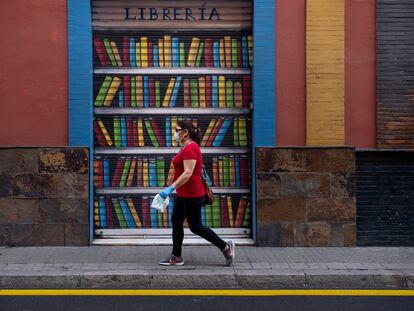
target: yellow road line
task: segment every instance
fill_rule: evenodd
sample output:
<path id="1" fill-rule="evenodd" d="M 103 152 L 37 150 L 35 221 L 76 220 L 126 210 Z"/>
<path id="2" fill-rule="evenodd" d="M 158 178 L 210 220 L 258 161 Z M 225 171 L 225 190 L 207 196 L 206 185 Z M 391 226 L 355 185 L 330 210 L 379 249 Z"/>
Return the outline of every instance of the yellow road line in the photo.
<path id="1" fill-rule="evenodd" d="M 159 290 L 155 289 L 151 290 L 117 289 L 0 289 L 0 296 L 414 296 L 414 290 L 195 290 L 191 289 L 187 290 Z"/>

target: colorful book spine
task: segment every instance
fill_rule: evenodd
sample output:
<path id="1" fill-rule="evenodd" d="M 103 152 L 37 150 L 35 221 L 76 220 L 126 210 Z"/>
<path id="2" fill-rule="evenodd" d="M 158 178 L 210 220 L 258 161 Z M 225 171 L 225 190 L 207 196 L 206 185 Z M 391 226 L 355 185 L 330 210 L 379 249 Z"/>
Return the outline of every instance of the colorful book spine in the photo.
<path id="1" fill-rule="evenodd" d="M 205 79 L 204 77 L 200 77 L 198 78 L 199 96 L 199 102 L 200 108 L 206 108 L 206 92 Z"/>
<path id="2" fill-rule="evenodd" d="M 142 217 L 142 221 L 143 227 L 148 228 L 151 226 L 150 219 L 150 212 L 149 197 L 147 196 L 143 196 L 141 199 Z"/>
<path id="3" fill-rule="evenodd" d="M 127 67 L 131 66 L 130 65 L 130 53 L 129 42 L 129 38 L 126 36 L 124 36 L 123 39 L 123 65 Z"/>
<path id="4" fill-rule="evenodd" d="M 252 66 L 252 59 L 253 61 L 252 56 L 253 51 L 252 42 L 252 37 L 250 34 L 248 37 L 248 51 L 249 61 L 249 65 Z"/>
<path id="5" fill-rule="evenodd" d="M 112 50 L 116 63 L 118 67 L 122 67 L 123 66 L 119 51 L 118 50 L 118 49 L 115 42 L 113 41 L 110 42 Z"/>
<path id="6" fill-rule="evenodd" d="M 108 146 L 107 145 L 107 143 L 103 134 L 102 133 L 96 120 L 93 123 L 94 131 L 96 140 L 97 138 L 99 145 L 99 146 L 104 147 Z"/>
<path id="7" fill-rule="evenodd" d="M 205 66 L 208 67 L 213 67 L 213 41 L 211 38 L 207 38 L 205 41 L 205 50 L 204 54 Z"/>
<path id="8" fill-rule="evenodd" d="M 105 39 L 103 40 L 104 44 L 107 54 L 108 55 L 112 66 L 114 67 L 118 66 L 117 65 L 112 49 L 111 45 L 109 41 L 109 39 Z"/>
<path id="9" fill-rule="evenodd" d="M 227 205 L 227 199 L 226 195 L 221 195 L 220 197 L 220 201 L 221 219 L 221 226 L 224 227 L 230 227 L 229 218 L 229 211 Z"/>
<path id="10" fill-rule="evenodd" d="M 231 42 L 232 60 L 232 66 L 233 68 L 237 68 L 238 66 L 238 54 L 237 43 L 237 39 L 233 38 Z"/>
<path id="11" fill-rule="evenodd" d="M 207 144 L 208 139 L 212 132 L 215 124 L 216 123 L 216 119 L 214 118 L 212 119 L 211 119 L 207 128 L 205 132 L 202 140 L 200 145 L 202 146 L 206 146 Z"/>
<path id="12" fill-rule="evenodd" d="M 125 187 L 126 185 L 127 180 L 131 163 L 131 159 L 129 158 L 128 157 L 125 161 L 121 177 L 119 185 L 119 187 Z"/>
<path id="13" fill-rule="evenodd" d="M 211 93 L 211 76 L 206 76 L 205 78 L 206 92 L 206 107 L 212 107 L 212 103 L 211 98 L 212 94 Z"/>
<path id="14" fill-rule="evenodd" d="M 94 202 L 94 223 L 95 227 L 100 227 L 99 210 L 99 203 L 96 199 Z"/>
<path id="15" fill-rule="evenodd" d="M 142 182 L 143 187 L 149 187 L 149 167 L 148 160 L 149 159 L 145 158 L 143 160 L 143 167 L 142 171 L 143 179 L 143 184 Z"/>
<path id="16" fill-rule="evenodd" d="M 144 106 L 145 108 L 149 108 L 150 104 L 149 84 L 149 78 L 148 76 L 144 76 L 143 79 L 143 83 L 144 101 Z"/>
<path id="17" fill-rule="evenodd" d="M 225 46 L 224 39 L 220 39 L 219 44 L 219 48 L 220 64 L 220 68 L 224 68 L 226 67 L 225 54 Z"/>
<path id="18" fill-rule="evenodd" d="M 217 76 L 212 76 L 212 107 L 217 108 L 219 107 L 218 87 L 218 80 Z"/>
<path id="19" fill-rule="evenodd" d="M 119 187 L 119 185 L 123 169 L 125 162 L 125 158 L 120 157 L 117 161 L 114 173 L 113 174 L 111 187 Z"/>
<path id="20" fill-rule="evenodd" d="M 151 75 L 151 77 L 149 77 L 149 106 L 152 107 L 156 107 L 155 96 L 155 86 L 154 79 Z"/>
<path id="21" fill-rule="evenodd" d="M 112 140 L 104 124 L 101 120 L 98 119 L 98 124 L 101 131 L 104 136 L 106 142 L 108 146 L 112 146 L 113 144 Z"/>
<path id="22" fill-rule="evenodd" d="M 153 58 L 154 67 L 159 67 L 159 52 L 158 45 L 154 45 L 153 50 L 153 57 L 154 59 Z"/>
<path id="23" fill-rule="evenodd" d="M 126 117 L 127 135 L 127 146 L 132 147 L 133 145 L 133 126 L 132 119 L 130 117 Z"/>
<path id="24" fill-rule="evenodd" d="M 247 202 L 246 210 L 245 211 L 243 223 L 242 227 L 247 228 L 251 226 L 251 203 L 249 202 Z"/>
<path id="25" fill-rule="evenodd" d="M 131 83 L 130 78 L 129 76 L 124 76 L 123 78 L 123 82 L 124 100 L 124 106 L 127 107 L 131 107 L 131 98 L 130 87 Z"/>
<path id="26" fill-rule="evenodd" d="M 170 102 L 176 79 L 175 78 L 171 78 L 168 85 L 163 101 L 163 107 L 168 107 Z"/>
<path id="27" fill-rule="evenodd" d="M 115 221 L 114 220 L 114 213 L 111 199 L 109 197 L 105 197 L 106 217 L 107 223 L 107 227 L 109 228 L 113 228 L 114 226 Z"/>
<path id="28" fill-rule="evenodd" d="M 234 156 L 229 156 L 229 186 L 233 188 L 236 186 L 235 179 L 236 179 L 235 174 L 235 161 Z"/>
<path id="29" fill-rule="evenodd" d="M 212 145 L 215 147 L 219 147 L 221 144 L 224 138 L 231 123 L 231 119 L 230 118 L 226 118 L 223 122 L 223 123 Z"/>
<path id="30" fill-rule="evenodd" d="M 178 38 L 177 37 L 173 37 L 172 40 L 172 63 L 173 67 L 180 67 L 180 55 L 179 48 L 180 43 Z"/>
<path id="31" fill-rule="evenodd" d="M 218 159 L 218 164 L 219 180 L 219 187 L 224 187 L 224 177 L 223 162 L 223 158 L 221 155 Z"/>
<path id="32" fill-rule="evenodd" d="M 121 89 L 118 93 L 119 99 L 119 107 L 124 107 L 124 95 L 122 90 Z"/>
<path id="33" fill-rule="evenodd" d="M 138 67 L 142 67 L 141 56 L 141 46 L 140 42 L 136 42 L 135 46 L 136 62 L 136 66 Z"/>
<path id="34" fill-rule="evenodd" d="M 172 145 L 171 127 L 171 119 L 170 117 L 166 117 L 165 126 L 166 147 L 171 147 Z"/>
<path id="35" fill-rule="evenodd" d="M 216 157 L 212 159 L 213 173 L 213 183 L 215 187 L 219 187 L 220 186 L 219 177 L 219 165 L 218 158 Z"/>
<path id="36" fill-rule="evenodd" d="M 242 196 L 239 201 L 239 205 L 238 205 L 236 217 L 235 222 L 235 227 L 242 227 L 243 225 L 243 221 L 245 217 L 245 215 L 247 204 L 247 197 Z"/>
<path id="37" fill-rule="evenodd" d="M 161 131 L 158 126 L 158 122 L 157 124 L 156 120 L 150 118 L 150 122 L 152 126 L 153 130 L 157 140 L 160 147 L 164 147 L 165 145 L 165 141 Z"/>
<path id="38" fill-rule="evenodd" d="M 216 195 L 212 206 L 212 215 L 213 227 L 218 228 L 216 227 L 221 227 L 221 215 L 220 202 L 220 198 L 217 196 Z"/>
<path id="39" fill-rule="evenodd" d="M 139 216 L 136 210 L 136 208 L 131 198 L 127 198 L 126 201 L 129 209 L 134 220 L 135 224 L 135 225 L 137 228 L 141 228 L 142 226 L 142 224 L 140 220 Z"/>
<path id="40" fill-rule="evenodd" d="M 137 163 L 137 168 L 136 172 L 137 176 L 137 187 L 142 187 L 143 185 L 143 160 L 142 158 L 138 158 Z"/>
<path id="41" fill-rule="evenodd" d="M 131 187 L 133 182 L 135 170 L 136 165 L 137 161 L 137 159 L 135 158 L 133 159 L 131 159 L 130 166 L 128 174 L 128 176 L 126 184 L 127 187 Z"/>
<path id="42" fill-rule="evenodd" d="M 184 103 L 184 107 L 191 107 L 190 94 L 190 83 L 189 79 L 184 79 L 184 93 L 183 97 Z"/>
<path id="43" fill-rule="evenodd" d="M 109 76 L 105 76 L 105 78 L 95 99 L 94 104 L 95 106 L 100 107 L 104 104 L 104 101 L 107 94 L 112 81 L 112 78 Z"/>
<path id="44" fill-rule="evenodd" d="M 125 228 L 127 227 L 126 221 L 123 214 L 121 206 L 117 198 L 112 198 L 113 208 L 114 206 L 115 211 L 120 227 L 124 229 Z"/>
<path id="45" fill-rule="evenodd" d="M 227 80 L 226 83 L 226 106 L 229 108 L 233 108 L 234 106 L 234 102 L 233 87 L 233 83 L 231 80 Z"/>
<path id="46" fill-rule="evenodd" d="M 133 120 L 132 123 L 132 130 L 133 142 L 132 146 L 134 147 L 138 147 L 139 145 L 138 135 L 138 131 L 137 120 Z"/>
<path id="47" fill-rule="evenodd" d="M 240 164 L 241 186 L 244 187 L 248 186 L 249 182 L 249 172 L 247 158 L 246 156 L 241 156 L 240 159 Z"/>
<path id="48" fill-rule="evenodd" d="M 120 117 L 121 127 L 121 146 L 124 147 L 128 147 L 127 142 L 127 137 L 126 122 L 126 118 L 124 117 Z"/>
<path id="49" fill-rule="evenodd" d="M 225 118 L 218 118 L 215 124 L 211 134 L 210 135 L 206 144 L 207 147 L 213 146 L 212 145 L 223 123 L 224 119 Z"/>
<path id="50" fill-rule="evenodd" d="M 156 166 L 157 182 L 157 186 L 160 187 L 164 187 L 165 185 L 165 161 L 163 157 L 158 157 L 156 161 Z"/>
<path id="51" fill-rule="evenodd" d="M 148 162 L 149 170 L 149 186 L 152 187 L 156 187 L 157 185 L 157 175 L 156 164 L 155 159 L 150 158 Z"/>
<path id="52" fill-rule="evenodd" d="M 155 134 L 150 121 L 149 119 L 144 119 L 144 121 L 148 134 L 153 145 L 153 146 L 158 147 L 160 147 L 159 142 L 158 142 Z"/>
<path id="53" fill-rule="evenodd" d="M 103 161 L 101 160 L 95 159 L 93 163 L 94 173 L 94 186 L 97 188 L 102 188 L 103 186 Z"/>
<path id="54" fill-rule="evenodd" d="M 148 44 L 148 66 L 150 67 L 154 67 L 153 54 L 153 44 L 154 43 L 150 42 Z"/>
<path id="55" fill-rule="evenodd" d="M 144 147 L 145 143 L 144 142 L 144 135 L 143 126 L 143 122 L 141 118 L 140 117 L 137 121 L 137 125 L 138 141 L 138 146 L 140 147 Z"/>
<path id="56" fill-rule="evenodd" d="M 161 214 L 163 218 L 163 227 L 165 228 L 169 228 L 169 217 L 170 215 L 168 207 L 164 210 L 164 212 L 165 213 Z"/>
<path id="57" fill-rule="evenodd" d="M 225 77 L 223 76 L 219 76 L 218 86 L 219 98 L 219 108 L 225 108 L 226 106 L 226 86 Z"/>
<path id="58" fill-rule="evenodd" d="M 243 37 L 242 40 L 242 49 L 243 67 L 248 69 L 249 65 L 248 48 L 247 37 Z"/>
<path id="59" fill-rule="evenodd" d="M 223 159 L 223 181 L 224 187 L 228 187 L 230 186 L 229 179 L 230 179 L 229 172 L 229 158 L 226 156 L 224 156 Z"/>
<path id="60" fill-rule="evenodd" d="M 243 106 L 243 105 L 242 86 L 240 82 L 238 82 L 238 81 L 234 83 L 234 104 L 236 108 L 242 108 Z"/>
<path id="61" fill-rule="evenodd" d="M 158 39 L 158 46 L 159 62 L 159 66 L 161 67 L 165 67 L 164 60 L 164 43 L 163 39 Z"/>
<path id="62" fill-rule="evenodd" d="M 105 107 L 109 107 L 115 95 L 119 88 L 121 82 L 120 78 L 117 77 L 113 77 L 113 78 L 108 91 L 107 93 L 103 104 Z"/>
<path id="63" fill-rule="evenodd" d="M 231 37 L 229 36 L 225 36 L 224 40 L 225 48 L 225 63 L 227 68 L 231 67 L 232 65 L 232 58 L 231 60 L 232 50 Z"/>
<path id="64" fill-rule="evenodd" d="M 235 117 L 234 119 L 233 128 L 233 132 L 234 146 L 240 146 L 239 135 L 239 126 L 238 121 L 239 117 Z"/>
<path id="65" fill-rule="evenodd" d="M 177 76 L 176 81 L 175 81 L 173 90 L 169 104 L 169 107 L 175 107 L 176 101 L 180 86 L 182 77 L 181 76 Z"/>
<path id="66" fill-rule="evenodd" d="M 136 94 L 136 77 L 131 77 L 131 107 L 135 108 L 137 107 Z"/>
<path id="67" fill-rule="evenodd" d="M 219 68 L 220 66 L 220 56 L 219 41 L 214 41 L 213 44 L 213 57 L 214 67 Z"/>
<path id="68" fill-rule="evenodd" d="M 201 65 L 201 61 L 204 50 L 204 47 L 205 43 L 203 42 L 201 42 L 199 46 L 199 48 L 197 54 L 196 63 L 196 67 L 200 67 Z"/>
<path id="69" fill-rule="evenodd" d="M 236 187 L 240 187 L 241 186 L 240 169 L 240 157 L 238 156 L 236 157 L 235 158 L 235 169 L 236 183 Z"/>
<path id="70" fill-rule="evenodd" d="M 227 207 L 228 211 L 229 225 L 230 227 L 234 227 L 233 209 L 232 204 L 232 199 L 230 195 L 228 195 L 227 198 Z"/>
<path id="71" fill-rule="evenodd" d="M 239 137 L 240 146 L 245 147 L 248 145 L 247 130 L 246 118 L 244 117 L 239 117 L 238 119 Z"/>
<path id="72" fill-rule="evenodd" d="M 163 213 L 162 213 L 159 211 L 157 211 L 158 227 L 159 228 L 163 228 L 164 221 L 163 218 Z"/>
<path id="73" fill-rule="evenodd" d="M 122 139 L 121 128 L 121 124 L 120 117 L 116 116 L 114 118 L 114 127 L 113 125 L 114 131 L 114 144 L 116 148 L 120 148 L 122 145 Z"/>
<path id="74" fill-rule="evenodd" d="M 104 158 L 103 161 L 103 174 L 104 172 L 103 179 L 103 186 L 106 187 L 110 187 L 110 181 L 109 164 L 109 160 L 108 158 Z"/>
<path id="75" fill-rule="evenodd" d="M 156 106 L 157 108 L 161 107 L 161 90 L 160 83 L 159 81 L 155 81 L 155 100 Z"/>
<path id="76" fill-rule="evenodd" d="M 203 226 L 207 226 L 206 219 L 206 206 L 203 206 L 200 211 L 201 217 L 201 222 Z"/>
<path id="77" fill-rule="evenodd" d="M 251 99 L 251 94 L 252 86 L 251 77 L 250 75 L 247 75 L 243 76 L 243 99 L 244 107 L 250 107 Z"/>
<path id="78" fill-rule="evenodd" d="M 172 67 L 172 47 L 171 36 L 167 35 L 164 35 L 164 57 L 165 67 Z"/>
<path id="79" fill-rule="evenodd" d="M 191 105 L 193 108 L 197 108 L 199 107 L 198 94 L 198 80 L 196 79 L 190 79 L 190 91 Z"/>
<path id="80" fill-rule="evenodd" d="M 179 50 L 180 56 L 179 54 L 180 60 L 179 59 L 180 64 L 180 67 L 185 67 L 185 46 L 184 42 L 180 42 L 180 48 L 179 46 L 180 52 Z"/>
<path id="81" fill-rule="evenodd" d="M 136 87 L 135 85 L 136 93 L 136 99 L 137 107 L 140 108 L 144 107 L 143 86 L 143 80 L 142 76 L 137 76 L 135 77 L 135 81 Z"/>
<path id="82" fill-rule="evenodd" d="M 239 40 L 237 43 L 237 52 L 238 66 L 239 68 L 243 68 L 242 50 L 242 42 Z"/>
<path id="83" fill-rule="evenodd" d="M 196 60 L 200 43 L 200 39 L 195 37 L 193 37 L 192 40 L 188 54 L 187 61 L 188 66 L 193 67 L 195 67 L 196 63 Z"/>
<path id="84" fill-rule="evenodd" d="M 111 62 L 106 51 L 105 47 L 103 43 L 103 40 L 99 38 L 94 38 L 94 42 L 95 50 L 101 65 L 104 66 L 108 66 L 112 63 Z"/>
<path id="85" fill-rule="evenodd" d="M 136 54 L 135 49 L 136 43 L 135 45 L 135 40 L 134 38 L 130 38 L 129 40 L 130 58 L 130 66 L 132 67 L 136 67 Z"/>
<path id="86" fill-rule="evenodd" d="M 148 42 L 147 37 L 141 37 L 141 43 L 140 41 L 141 49 L 141 67 L 145 68 L 148 67 Z"/>
<path id="87" fill-rule="evenodd" d="M 205 216 L 206 222 L 205 220 L 205 225 L 209 227 L 213 227 L 212 214 L 212 206 L 210 205 L 205 205 Z"/>
<path id="88" fill-rule="evenodd" d="M 124 198 L 119 198 L 119 203 L 121 207 L 126 223 L 127 227 L 130 228 L 134 228 L 136 227 L 135 222 L 133 218 L 127 203 Z"/>

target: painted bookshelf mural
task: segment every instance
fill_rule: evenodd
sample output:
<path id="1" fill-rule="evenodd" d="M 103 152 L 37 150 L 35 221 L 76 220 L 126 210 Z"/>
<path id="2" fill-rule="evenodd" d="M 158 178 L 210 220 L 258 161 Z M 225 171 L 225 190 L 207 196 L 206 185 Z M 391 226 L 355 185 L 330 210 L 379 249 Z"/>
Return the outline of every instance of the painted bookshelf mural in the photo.
<path id="1" fill-rule="evenodd" d="M 150 208 L 151 200 L 165 187 L 171 184 L 173 176 L 172 158 L 180 148 L 173 138 L 177 121 L 188 118 L 199 126 L 203 134 L 201 145 L 204 163 L 212 183 L 215 200 L 212 205 L 206 205 L 202 210 L 202 223 L 213 228 L 250 228 L 252 211 L 251 196 L 251 131 L 252 91 L 251 70 L 252 62 L 251 1 L 215 1 L 208 3 L 193 1 L 182 1 L 179 8 L 170 7 L 176 2 L 166 1 L 144 1 L 141 9 L 134 9 L 134 1 L 97 1 L 92 1 L 93 11 L 94 79 L 93 121 L 94 143 L 94 213 L 95 229 L 162 229 L 171 228 L 171 214 L 174 203 L 172 199 L 166 212 L 162 214 Z M 204 4 L 209 8 L 204 10 L 205 15 L 196 15 L 197 9 Z M 177 10 L 182 13 L 182 19 L 177 18 Z M 168 9 L 170 18 L 164 18 Z"/>

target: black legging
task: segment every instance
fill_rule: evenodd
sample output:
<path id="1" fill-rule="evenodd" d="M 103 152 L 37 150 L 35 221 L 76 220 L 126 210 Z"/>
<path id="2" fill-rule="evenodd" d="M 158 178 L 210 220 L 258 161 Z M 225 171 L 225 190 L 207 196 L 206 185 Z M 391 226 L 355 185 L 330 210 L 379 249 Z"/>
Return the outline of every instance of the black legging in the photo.
<path id="1" fill-rule="evenodd" d="M 175 202 L 172 214 L 173 238 L 173 249 L 172 254 L 175 256 L 181 256 L 182 244 L 184 237 L 184 233 L 183 224 L 186 217 L 191 232 L 205 239 L 222 250 L 226 247 L 226 242 L 221 239 L 216 233 L 202 224 L 201 219 L 201 208 L 204 206 L 205 196 L 194 198 L 185 198 L 177 196 Z"/>

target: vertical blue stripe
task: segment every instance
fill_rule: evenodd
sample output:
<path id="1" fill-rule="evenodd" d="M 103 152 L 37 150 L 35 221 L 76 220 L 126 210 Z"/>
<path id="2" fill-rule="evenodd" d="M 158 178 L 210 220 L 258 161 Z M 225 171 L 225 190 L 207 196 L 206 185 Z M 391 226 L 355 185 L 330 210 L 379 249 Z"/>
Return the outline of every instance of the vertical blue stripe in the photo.
<path id="1" fill-rule="evenodd" d="M 121 117 L 121 138 L 122 144 L 121 142 L 122 147 L 128 147 L 127 140 L 127 132 L 126 123 L 126 119 L 125 117 Z"/>
<path id="2" fill-rule="evenodd" d="M 213 46 L 213 53 L 214 67 L 218 68 L 220 67 L 220 63 L 219 46 L 219 41 L 214 41 Z"/>
<path id="3" fill-rule="evenodd" d="M 108 158 L 104 158 L 103 160 L 104 174 L 104 187 L 110 187 L 110 181 L 109 164 L 109 160 Z"/>
<path id="4" fill-rule="evenodd" d="M 154 45 L 153 50 L 153 59 L 154 67 L 159 67 L 159 63 L 158 58 L 159 60 L 158 51 L 158 46 L 156 45 Z"/>
<path id="5" fill-rule="evenodd" d="M 136 67 L 136 61 L 135 44 L 135 40 L 134 38 L 130 38 L 130 63 L 131 67 Z"/>
<path id="6" fill-rule="evenodd" d="M 68 20 L 68 122 L 68 142 L 69 146 L 80 146 L 89 147 L 89 156 L 90 168 L 93 168 L 93 109 L 92 105 L 93 87 L 93 83 L 92 70 L 93 66 L 92 49 L 92 34 L 91 11 L 90 1 L 76 0 L 67 0 Z M 90 169 L 89 202 L 90 211 L 89 216 L 90 233 L 89 237 L 91 242 L 93 238 L 93 193 L 94 189 L 93 180 L 93 169 Z"/>
<path id="7" fill-rule="evenodd" d="M 149 107 L 149 78 L 148 76 L 144 76 L 144 107 L 147 108 Z"/>
<path id="8" fill-rule="evenodd" d="M 124 94 L 123 90 L 121 90 L 118 92 L 119 100 L 119 107 L 124 107 Z"/>
<path id="9" fill-rule="evenodd" d="M 212 107 L 217 108 L 218 108 L 218 83 L 217 76 L 212 76 Z"/>

